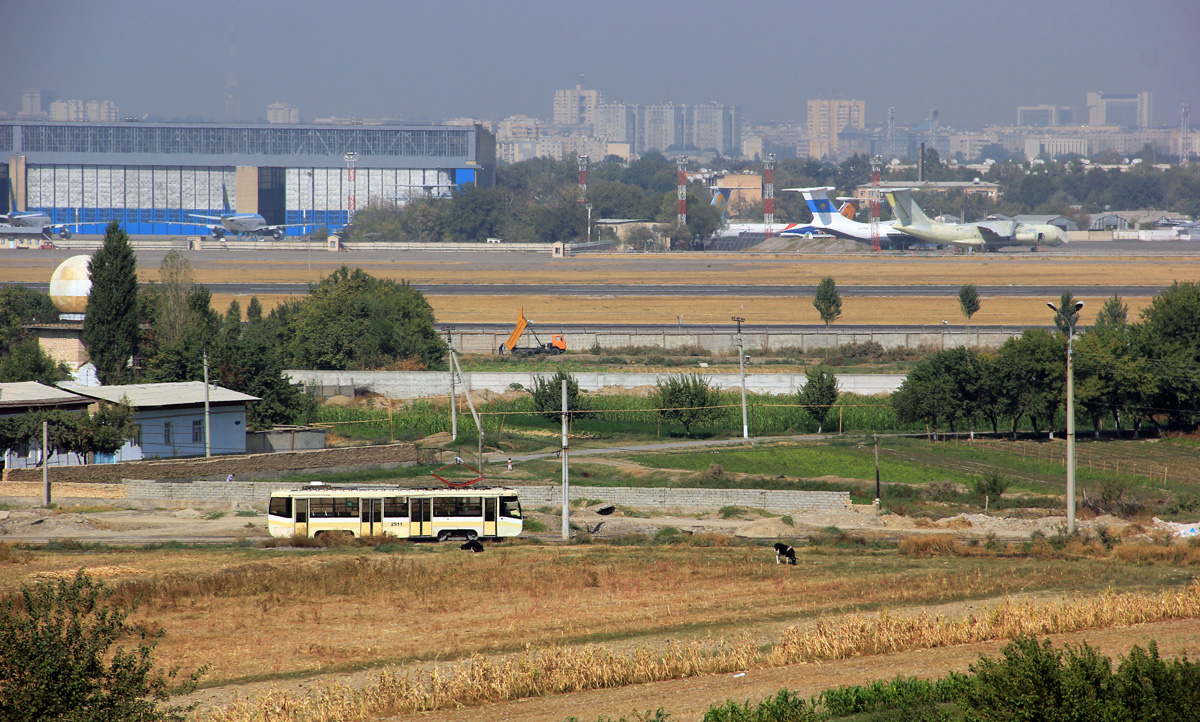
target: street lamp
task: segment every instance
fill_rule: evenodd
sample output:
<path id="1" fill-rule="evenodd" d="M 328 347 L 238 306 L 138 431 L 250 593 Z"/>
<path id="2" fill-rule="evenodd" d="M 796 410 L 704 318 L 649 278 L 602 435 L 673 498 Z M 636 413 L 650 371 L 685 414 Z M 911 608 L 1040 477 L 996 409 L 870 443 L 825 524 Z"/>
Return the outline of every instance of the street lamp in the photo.
<path id="1" fill-rule="evenodd" d="M 941 350 L 944 351 L 945 349 L 945 344 L 946 332 L 948 325 L 948 320 L 942 320 L 943 330 L 941 336 Z"/>
<path id="2" fill-rule="evenodd" d="M 355 186 L 356 182 L 355 173 L 355 165 L 358 159 L 358 153 L 354 151 L 347 151 L 344 155 L 344 159 L 347 165 L 347 170 L 348 190 L 347 197 L 348 225 L 352 225 L 356 209 L 356 201 Z"/>
<path id="3" fill-rule="evenodd" d="M 744 345 L 741 330 L 741 326 L 745 319 L 744 317 L 730 317 L 737 325 L 737 341 L 739 360 L 739 367 L 741 382 L 742 419 L 743 423 L 743 438 L 748 439 L 747 399 L 746 390 L 746 383 L 744 365 L 746 358 L 744 354 Z"/>
<path id="4" fill-rule="evenodd" d="M 1074 534 L 1075 530 L 1075 443 L 1074 420 L 1073 365 L 1073 350 L 1072 346 L 1075 323 L 1079 312 L 1084 306 L 1084 302 L 1080 301 L 1074 304 L 1073 313 L 1069 313 L 1065 307 L 1062 311 L 1051 301 L 1046 304 L 1066 322 L 1068 330 L 1067 363 L 1066 368 L 1067 463 L 1066 470 L 1066 505 L 1068 534 Z"/>
<path id="5" fill-rule="evenodd" d="M 586 204 L 587 216 L 587 241 L 590 245 L 591 237 L 591 233 L 592 225 L 591 220 L 593 205 L 590 203 Z"/>

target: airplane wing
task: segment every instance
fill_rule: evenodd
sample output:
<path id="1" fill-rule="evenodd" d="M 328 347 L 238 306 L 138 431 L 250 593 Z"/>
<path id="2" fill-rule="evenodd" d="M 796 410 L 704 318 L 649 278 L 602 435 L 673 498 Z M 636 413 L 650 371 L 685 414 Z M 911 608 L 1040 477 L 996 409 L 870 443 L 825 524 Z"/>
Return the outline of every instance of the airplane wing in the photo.
<path id="1" fill-rule="evenodd" d="M 195 214 L 189 214 L 191 217 L 196 218 L 208 220 L 223 221 L 222 217 L 218 216 L 210 216 Z"/>

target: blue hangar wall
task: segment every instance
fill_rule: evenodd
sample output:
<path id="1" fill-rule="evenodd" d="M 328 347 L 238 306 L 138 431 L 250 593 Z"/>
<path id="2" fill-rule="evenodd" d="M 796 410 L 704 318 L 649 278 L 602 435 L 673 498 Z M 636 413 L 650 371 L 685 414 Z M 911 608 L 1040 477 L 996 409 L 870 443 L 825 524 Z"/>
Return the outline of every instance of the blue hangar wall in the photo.
<path id="1" fill-rule="evenodd" d="M 261 214 L 269 224 L 301 224 L 334 229 L 347 224 L 351 202 L 360 209 L 376 198 L 403 203 L 414 197 L 444 197 L 468 181 L 487 188 L 494 183 L 495 138 L 480 126 L 234 125 L 167 123 L 71 123 L 0 121 L 0 155 L 9 161 L 0 167 L 0 184 L 5 190 L 0 205 L 6 212 L 12 196 L 20 209 L 48 212 L 54 223 L 82 223 L 76 233 L 102 233 L 106 224 L 116 219 L 133 235 L 200 235 L 206 232 L 194 215 L 221 215 L 225 188 L 234 211 Z M 288 228 L 289 235 L 302 235 L 310 228 Z M 350 152 L 357 155 L 351 169 L 345 158 Z"/>

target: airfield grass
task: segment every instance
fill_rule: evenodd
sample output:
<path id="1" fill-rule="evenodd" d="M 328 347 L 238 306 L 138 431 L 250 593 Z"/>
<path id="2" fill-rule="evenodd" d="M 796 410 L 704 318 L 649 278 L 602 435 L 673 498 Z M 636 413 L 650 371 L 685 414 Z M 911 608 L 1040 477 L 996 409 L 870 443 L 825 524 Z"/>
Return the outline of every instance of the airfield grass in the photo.
<path id="1" fill-rule="evenodd" d="M 771 548 L 712 537 L 672 544 L 546 546 L 516 543 L 489 544 L 486 554 L 464 554 L 454 545 L 395 543 L 373 549 L 339 548 L 316 550 L 240 549 L 86 549 L 79 551 L 7 550 L 0 589 L 11 594 L 17 585 L 86 569 L 117 586 L 119 601 L 141 600 L 136 618 L 166 632 L 159 647 L 159 663 L 189 670 L 208 664 L 206 686 L 429 661 L 592 643 L 664 647 L 663 634 L 674 640 L 768 639 L 779 631 L 773 626 L 862 611 L 914 612 L 927 606 L 1019 595 L 1046 597 L 1116 591 L 1155 591 L 1187 585 L 1194 571 L 1184 563 L 1125 564 L 1106 559 L 947 556 L 931 559 L 900 555 L 894 550 L 815 548 L 802 554 L 801 571 L 776 565 Z"/>

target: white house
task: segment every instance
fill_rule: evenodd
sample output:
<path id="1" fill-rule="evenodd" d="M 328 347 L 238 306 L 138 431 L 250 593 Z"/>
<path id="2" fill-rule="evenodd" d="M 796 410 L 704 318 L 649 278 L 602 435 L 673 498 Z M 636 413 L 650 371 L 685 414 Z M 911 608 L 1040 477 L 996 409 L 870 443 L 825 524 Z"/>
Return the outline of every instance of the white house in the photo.
<path id="1" fill-rule="evenodd" d="M 35 412 L 58 410 L 76 413 L 88 407 L 92 400 L 64 390 L 34 382 L 0 383 L 0 420 Z M 3 449 L 2 463 L 5 469 L 31 468 L 40 466 L 42 459 L 40 438 L 36 441 L 20 448 Z M 55 453 L 47 460 L 50 466 L 82 465 L 85 461 L 76 453 Z"/>
<path id="2" fill-rule="evenodd" d="M 85 386 L 68 382 L 59 383 L 60 388 L 90 399 L 127 404 L 133 409 L 134 419 L 139 429 L 137 438 L 124 446 L 114 455 L 97 455 L 96 463 L 170 457 L 203 456 L 205 452 L 205 383 L 197 381 L 189 382 L 103 386 Z M 246 404 L 259 398 L 209 384 L 209 399 L 211 434 L 211 453 L 216 454 L 246 454 Z"/>

